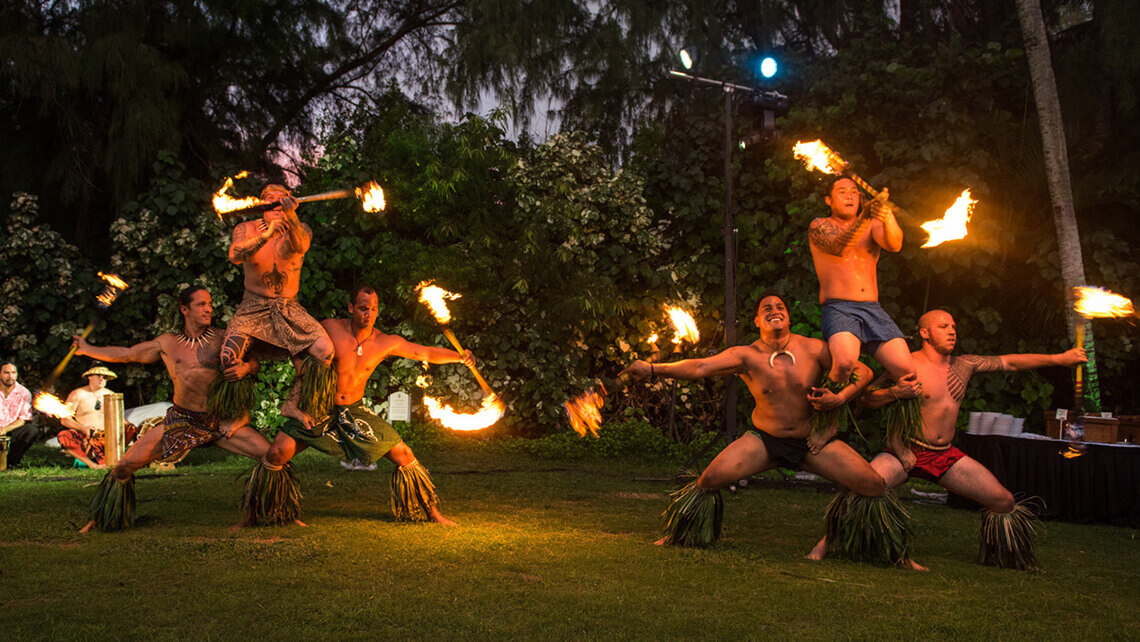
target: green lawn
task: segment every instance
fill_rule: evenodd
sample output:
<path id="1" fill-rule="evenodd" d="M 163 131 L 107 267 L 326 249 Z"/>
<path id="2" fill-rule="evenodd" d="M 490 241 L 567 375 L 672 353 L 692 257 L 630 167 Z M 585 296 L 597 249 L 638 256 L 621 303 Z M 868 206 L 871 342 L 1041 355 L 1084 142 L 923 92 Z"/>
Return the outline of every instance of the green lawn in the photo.
<path id="1" fill-rule="evenodd" d="M 652 547 L 670 484 L 646 479 L 671 477 L 677 468 L 606 461 L 562 462 L 476 452 L 422 450 L 419 455 L 434 475 L 446 512 L 461 528 L 395 524 L 390 517 L 387 462 L 376 472 L 344 472 L 335 461 L 308 451 L 296 459 L 305 491 L 304 518 L 310 525 L 229 532 L 247 463 L 225 458 L 137 480 L 140 523 L 132 532 L 78 535 L 98 472 L 51 468 L 0 474 L 0 628 L 8 639 L 170 639 L 483 638 L 692 639 L 725 638 L 1135 638 L 1140 616 L 1140 549 L 1133 529 L 1046 523 L 1039 540 L 1042 574 L 984 568 L 975 564 L 978 518 L 970 512 L 906 502 L 917 522 L 916 559 L 932 568 L 930 574 L 802 558 L 818 537 L 829 494 L 810 488 L 755 485 L 726 498 L 726 538 L 711 551 Z"/>

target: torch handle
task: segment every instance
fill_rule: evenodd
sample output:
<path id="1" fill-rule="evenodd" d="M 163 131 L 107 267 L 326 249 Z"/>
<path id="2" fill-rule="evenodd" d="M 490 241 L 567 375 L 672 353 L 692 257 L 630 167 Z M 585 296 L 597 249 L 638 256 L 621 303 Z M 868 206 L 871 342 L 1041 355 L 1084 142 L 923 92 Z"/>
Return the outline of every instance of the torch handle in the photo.
<path id="1" fill-rule="evenodd" d="M 299 204 L 304 203 L 347 198 L 351 198 L 355 196 L 355 191 L 351 189 L 345 189 L 320 193 L 312 195 L 297 197 L 295 199 Z M 267 211 L 278 207 L 280 200 L 264 201 L 257 204 L 223 213 L 219 216 L 226 217 Z"/>
<path id="2" fill-rule="evenodd" d="M 847 169 L 844 174 L 874 198 L 879 199 L 890 206 L 896 217 L 907 221 L 911 223 L 916 223 L 914 217 L 905 210 L 898 206 L 888 199 L 883 199 L 881 192 L 872 186 L 859 176 Z"/>
<path id="3" fill-rule="evenodd" d="M 489 385 L 474 366 L 472 365 L 470 369 L 483 391 L 489 395 L 494 395 Z M 463 348 L 458 340 L 448 327 L 445 326 L 442 331 L 445 336 L 460 354 L 465 353 Z"/>
<path id="4" fill-rule="evenodd" d="M 49 390 L 61 374 L 77 351 L 78 347 L 74 345 L 52 372 L 43 386 L 43 390 Z M 80 336 L 85 339 L 92 333 L 94 326 L 94 321 L 85 327 Z"/>

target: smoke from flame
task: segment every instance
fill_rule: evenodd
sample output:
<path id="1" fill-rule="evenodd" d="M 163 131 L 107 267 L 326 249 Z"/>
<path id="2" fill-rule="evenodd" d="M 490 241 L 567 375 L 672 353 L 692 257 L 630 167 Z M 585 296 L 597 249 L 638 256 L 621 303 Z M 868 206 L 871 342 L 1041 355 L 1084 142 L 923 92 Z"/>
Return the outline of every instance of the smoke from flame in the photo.
<path id="1" fill-rule="evenodd" d="M 243 171 L 233 177 L 227 177 L 224 182 L 222 187 L 214 194 L 212 201 L 213 206 L 219 217 L 224 213 L 244 208 L 258 205 L 262 203 L 261 199 L 254 197 L 249 197 L 238 199 L 233 198 L 226 193 L 233 185 L 233 180 L 244 178 L 249 175 L 247 171 Z"/>
<path id="2" fill-rule="evenodd" d="M 505 407 L 493 393 L 485 397 L 479 410 L 472 414 L 464 414 L 454 411 L 450 406 L 442 404 L 439 400 L 425 395 L 423 400 L 430 416 L 440 422 L 443 426 L 453 430 L 462 431 L 471 431 L 484 429 L 498 421 L 504 413 Z"/>
<path id="3" fill-rule="evenodd" d="M 797 142 L 793 147 L 793 153 L 794 157 L 803 161 L 809 170 L 814 169 L 826 174 L 839 174 L 846 169 L 847 164 L 843 159 L 820 140 L 808 142 Z"/>
<path id="4" fill-rule="evenodd" d="M 584 393 L 575 399 L 566 401 L 565 407 L 572 427 L 580 437 L 584 437 L 588 432 L 594 437 L 598 437 L 598 431 L 601 421 L 600 409 L 604 404 L 604 397 L 595 390 L 591 390 Z"/>
<path id="5" fill-rule="evenodd" d="M 363 186 L 355 189 L 356 196 L 361 200 L 364 212 L 376 212 L 384 210 L 386 206 L 383 190 L 376 182 L 370 181 Z"/>
<path id="6" fill-rule="evenodd" d="M 35 409 L 44 414 L 60 418 L 73 417 L 75 412 L 57 397 L 51 394 L 45 392 L 41 392 L 36 395 L 33 404 Z"/>
<path id="7" fill-rule="evenodd" d="M 1135 314 L 1132 301 L 1127 298 L 1102 288 L 1087 286 L 1080 286 L 1073 289 L 1075 297 L 1074 310 L 1080 315 L 1086 318 L 1112 318 L 1129 316 Z"/>
<path id="8" fill-rule="evenodd" d="M 920 247 L 925 248 L 937 246 L 944 242 L 964 238 L 967 234 L 966 223 L 971 219 L 973 208 L 977 201 L 971 198 L 970 190 L 966 188 L 946 212 L 942 218 L 924 223 L 920 226 L 929 234 L 929 239 Z"/>
<path id="9" fill-rule="evenodd" d="M 669 315 L 676 333 L 673 339 L 673 343 L 679 345 L 684 341 L 688 341 L 692 344 L 698 343 L 700 335 L 693 318 L 689 313 L 679 307 L 665 306 L 665 310 Z"/>
<path id="10" fill-rule="evenodd" d="M 444 324 L 449 323 L 451 318 L 450 312 L 447 307 L 445 300 L 449 299 L 453 300 L 458 298 L 462 295 L 447 291 L 437 286 L 433 285 L 431 281 L 424 281 L 419 284 L 416 289 L 419 293 L 419 301 L 427 305 L 433 315 L 439 323 Z"/>

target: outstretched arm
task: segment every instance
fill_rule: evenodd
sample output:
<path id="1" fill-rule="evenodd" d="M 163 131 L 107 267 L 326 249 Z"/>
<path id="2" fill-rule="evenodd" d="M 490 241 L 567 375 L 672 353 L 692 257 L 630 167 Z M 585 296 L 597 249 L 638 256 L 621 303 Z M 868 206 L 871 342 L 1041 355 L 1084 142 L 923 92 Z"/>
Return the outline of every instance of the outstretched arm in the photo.
<path id="1" fill-rule="evenodd" d="M 470 367 L 474 365 L 474 359 L 472 353 L 467 349 L 464 354 L 449 349 L 419 345 L 400 338 L 396 342 L 389 354 L 396 356 L 434 364 L 464 363 Z"/>
<path id="2" fill-rule="evenodd" d="M 640 379 L 653 375 L 682 379 L 694 379 L 744 373 L 747 369 L 744 348 L 734 347 L 708 358 L 683 360 L 675 363 L 653 364 L 640 360 L 636 361 L 620 373 L 619 377 L 624 375 L 634 379 Z"/>
<path id="3" fill-rule="evenodd" d="M 161 354 L 161 346 L 156 338 L 130 347 L 106 346 L 102 347 L 90 345 L 82 336 L 74 335 L 72 345 L 76 350 L 77 355 L 90 357 L 100 361 L 119 363 L 138 363 L 149 364 L 159 361 Z"/>
<path id="4" fill-rule="evenodd" d="M 1058 366 L 1071 367 L 1088 362 L 1086 351 L 1082 348 L 1074 348 L 1065 352 L 1056 354 L 1012 354 L 1000 356 L 1002 370 L 1009 371 L 1019 371 L 1051 366 Z M 981 372 L 985 371 L 979 367 L 977 371 Z"/>

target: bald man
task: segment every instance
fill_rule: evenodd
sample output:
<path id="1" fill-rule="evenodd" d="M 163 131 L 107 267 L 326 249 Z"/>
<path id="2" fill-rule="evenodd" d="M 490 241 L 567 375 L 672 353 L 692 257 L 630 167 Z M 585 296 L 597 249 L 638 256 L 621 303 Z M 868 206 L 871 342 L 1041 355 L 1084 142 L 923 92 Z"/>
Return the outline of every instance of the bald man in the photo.
<path id="1" fill-rule="evenodd" d="M 864 395 L 862 403 L 871 408 L 878 408 L 897 401 L 922 395 L 922 436 L 913 440 L 909 445 L 915 457 L 915 465 L 908 470 L 894 453 L 882 452 L 872 460 L 871 465 L 883 478 L 889 487 L 898 487 L 912 475 L 932 481 L 951 491 L 985 506 L 983 529 L 987 519 L 1001 521 L 1013 518 L 1013 513 L 1028 510 L 1016 504 L 1013 495 L 981 464 L 952 445 L 957 418 L 970 378 L 976 373 L 1020 371 L 1052 366 L 1072 367 L 1088 361 L 1084 349 L 1076 348 L 1057 354 L 1013 354 L 998 356 L 952 355 L 957 339 L 955 322 L 950 314 L 942 310 L 931 310 L 919 319 L 920 349 L 912 354 L 917 373 L 917 382 L 904 380 L 891 386 L 877 389 Z M 822 558 L 827 538 L 817 544 L 810 557 Z M 1012 566 L 1025 566 L 1012 560 Z M 997 557 L 1009 558 L 1008 552 Z"/>

